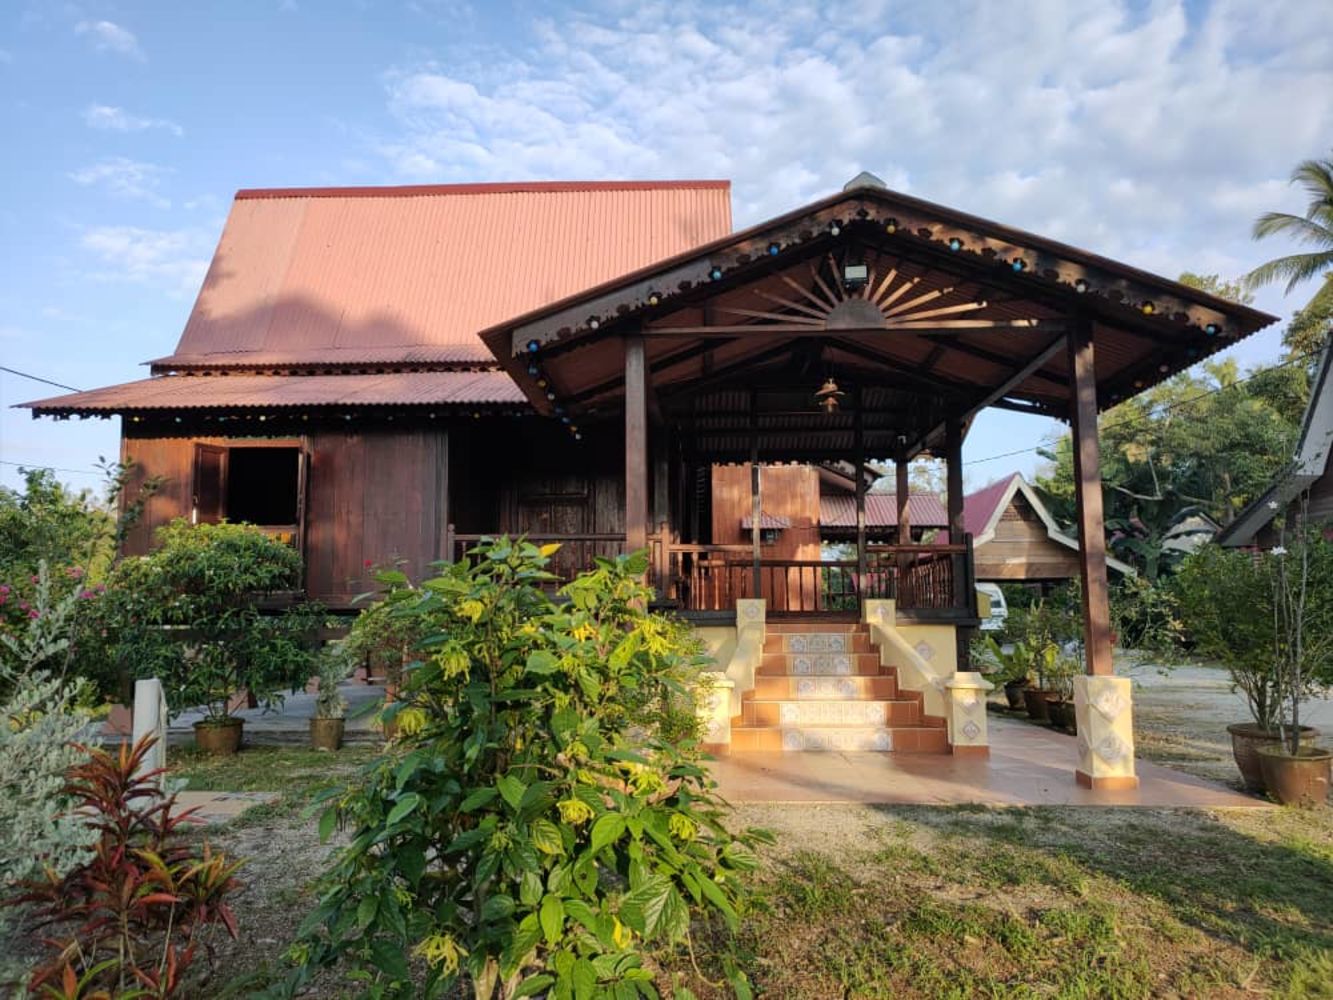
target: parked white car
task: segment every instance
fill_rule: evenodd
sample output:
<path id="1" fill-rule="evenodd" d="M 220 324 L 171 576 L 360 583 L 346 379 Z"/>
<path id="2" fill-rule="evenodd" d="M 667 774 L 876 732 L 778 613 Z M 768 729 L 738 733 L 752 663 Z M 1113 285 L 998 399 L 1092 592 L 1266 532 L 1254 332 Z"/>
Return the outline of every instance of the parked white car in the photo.
<path id="1" fill-rule="evenodd" d="M 989 615 L 983 618 L 980 627 L 981 631 L 998 631 L 1004 627 L 1008 612 L 1007 605 L 1003 592 L 998 584 L 992 583 L 977 583 L 976 588 L 979 595 L 987 599 L 989 603 Z"/>

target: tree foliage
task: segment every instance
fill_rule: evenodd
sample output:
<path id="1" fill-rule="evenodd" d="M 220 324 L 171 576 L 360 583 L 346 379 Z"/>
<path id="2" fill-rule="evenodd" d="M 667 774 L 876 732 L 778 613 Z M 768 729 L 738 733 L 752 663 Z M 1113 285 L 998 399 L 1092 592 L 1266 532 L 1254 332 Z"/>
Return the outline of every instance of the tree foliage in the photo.
<path id="1" fill-rule="evenodd" d="M 1252 288 L 1285 280 L 1288 293 L 1304 282 L 1333 271 L 1333 157 L 1325 159 L 1312 159 L 1301 162 L 1291 174 L 1291 183 L 1302 186 L 1309 200 L 1304 215 L 1281 212 L 1266 212 L 1254 224 L 1253 235 L 1255 239 L 1282 237 L 1309 248 L 1304 252 L 1287 255 L 1269 260 L 1246 275 L 1246 283 Z"/>
<path id="2" fill-rule="evenodd" d="M 1211 361 L 1153 387 L 1107 412 L 1100 424 L 1101 468 L 1110 549 L 1152 579 L 1171 568 L 1181 555 L 1167 547 L 1168 535 L 1195 514 L 1205 514 L 1220 523 L 1229 523 L 1244 506 L 1263 493 L 1293 452 L 1309 390 L 1307 369 L 1295 364 L 1256 370 L 1243 379 L 1234 360 Z M 1053 464 L 1036 482 L 1057 519 L 1069 525 L 1074 521 L 1073 443 L 1067 435 L 1042 454 Z"/>
<path id="3" fill-rule="evenodd" d="M 279 614 L 263 614 L 256 602 L 261 595 L 298 588 L 303 567 L 299 553 L 252 525 L 192 524 L 179 519 L 158 529 L 158 547 L 146 555 L 124 559 L 113 570 L 80 635 L 83 672 L 95 675 L 107 696 L 118 697 L 127 678 L 160 677 L 170 704 L 179 709 L 201 704 L 209 721 L 225 719 L 230 696 L 243 687 L 265 704 L 280 700 L 282 691 L 303 685 L 315 669 L 309 634 L 317 624 L 315 609 L 298 608 Z"/>
<path id="4" fill-rule="evenodd" d="M 420 660 L 408 666 L 400 699 L 387 709 L 400 735 L 355 787 L 325 792 L 320 827 L 326 836 L 340 823 L 351 833 L 293 952 L 300 966 L 285 990 L 300 990 L 319 967 L 341 962 L 366 984 L 366 996 L 444 997 L 461 978 L 478 998 L 544 995 L 554 998 L 657 996 L 644 949 L 689 939 L 692 914 L 706 913 L 735 926 L 746 902 L 743 874 L 756 863 L 751 848 L 762 833 L 731 834 L 691 737 L 662 724 L 664 715 L 693 717 L 692 682 L 702 666 L 681 625 L 644 610 L 650 593 L 638 578 L 647 566 L 644 554 L 604 561 L 563 587 L 558 599 L 542 588 L 554 579 L 545 568 L 556 547 L 502 539 L 488 542 L 413 593 L 399 587 L 396 613 L 430 621 Z M 725 962 L 737 991 L 749 994 L 741 972 Z"/>

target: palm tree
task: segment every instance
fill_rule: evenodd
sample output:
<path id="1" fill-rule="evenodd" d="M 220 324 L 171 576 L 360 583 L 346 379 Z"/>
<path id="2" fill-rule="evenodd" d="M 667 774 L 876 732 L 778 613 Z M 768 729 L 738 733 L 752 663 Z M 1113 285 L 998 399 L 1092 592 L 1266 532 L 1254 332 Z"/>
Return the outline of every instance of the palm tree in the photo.
<path id="1" fill-rule="evenodd" d="M 1314 249 L 1310 252 L 1288 255 L 1266 262 L 1250 272 L 1244 280 L 1251 288 L 1287 280 L 1286 292 L 1290 293 L 1296 286 L 1333 268 L 1333 158 L 1303 161 L 1292 173 L 1290 182 L 1302 184 L 1311 198 L 1304 216 L 1278 212 L 1268 212 L 1259 217 L 1253 228 L 1253 238 L 1262 239 L 1276 235 L 1287 236 Z"/>

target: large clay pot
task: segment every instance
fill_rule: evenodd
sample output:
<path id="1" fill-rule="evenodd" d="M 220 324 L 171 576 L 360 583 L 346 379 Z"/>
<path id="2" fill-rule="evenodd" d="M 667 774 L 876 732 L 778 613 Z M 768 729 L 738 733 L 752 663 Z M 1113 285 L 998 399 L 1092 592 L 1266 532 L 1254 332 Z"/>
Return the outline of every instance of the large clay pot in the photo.
<path id="1" fill-rule="evenodd" d="M 1048 696 L 1051 692 L 1039 688 L 1028 687 L 1023 690 L 1023 696 L 1029 718 L 1034 722 L 1048 723 L 1050 720 L 1048 708 Z"/>
<path id="2" fill-rule="evenodd" d="M 1331 769 L 1333 765 L 1333 751 L 1312 746 L 1300 746 L 1298 755 L 1292 757 L 1280 743 L 1258 748 L 1258 755 L 1265 784 L 1269 794 L 1281 804 L 1311 808 L 1324 804 L 1328 799 Z"/>
<path id="3" fill-rule="evenodd" d="M 341 747 L 344 734 L 345 720 L 341 718 L 329 718 L 311 717 L 310 722 L 310 736 L 312 749 L 336 751 Z"/>
<path id="4" fill-rule="evenodd" d="M 1016 711 L 1024 708 L 1023 690 L 1030 684 L 1026 677 L 1004 683 L 1003 690 L 1010 709 Z"/>
<path id="5" fill-rule="evenodd" d="M 1266 787 L 1258 754 L 1260 747 L 1280 744 L 1280 736 L 1276 731 L 1266 729 L 1255 723 L 1239 723 L 1226 726 L 1231 737 L 1234 758 L 1246 789 L 1253 792 L 1263 792 Z M 1313 746 L 1317 731 L 1311 727 L 1302 726 L 1301 731 L 1301 746 Z"/>
<path id="6" fill-rule="evenodd" d="M 202 721 L 194 724 L 196 746 L 204 753 L 217 756 L 233 755 L 239 750 L 242 740 L 244 719 L 228 717 L 220 722 Z"/>
<path id="7" fill-rule="evenodd" d="M 1074 707 L 1072 703 L 1059 699 L 1049 699 L 1047 705 L 1048 716 L 1052 725 L 1059 728 L 1072 730 L 1074 726 Z"/>

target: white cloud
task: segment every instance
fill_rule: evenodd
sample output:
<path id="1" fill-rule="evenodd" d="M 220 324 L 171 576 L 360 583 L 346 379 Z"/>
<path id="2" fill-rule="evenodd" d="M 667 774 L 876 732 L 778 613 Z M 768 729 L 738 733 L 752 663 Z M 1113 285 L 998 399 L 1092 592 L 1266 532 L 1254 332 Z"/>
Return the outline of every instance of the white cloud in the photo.
<path id="1" fill-rule="evenodd" d="M 1249 225 L 1260 208 L 1301 206 L 1284 181 L 1296 161 L 1328 152 L 1333 119 L 1333 5 L 1284 0 L 1261 5 L 1224 0 L 1202 7 L 1176 0 L 1033 4 L 907 5 L 880 0 L 761 0 L 743 7 L 692 0 L 605 3 L 538 23 L 508 51 L 446 47 L 433 62 L 397 67 L 385 76 L 392 127 L 377 146 L 396 173 L 413 180 L 647 177 L 731 177 L 737 225 L 746 225 L 830 192 L 865 168 L 900 189 L 1174 274 L 1208 259 L 1244 270 L 1279 248 L 1250 243 Z"/>
<path id="2" fill-rule="evenodd" d="M 132 114 L 119 107 L 97 104 L 91 104 L 83 111 L 82 116 L 86 125 L 93 129 L 122 132 L 134 132 L 155 129 L 162 129 L 179 137 L 185 133 L 180 125 L 167 119 L 140 116 Z"/>
<path id="3" fill-rule="evenodd" d="M 179 297 L 192 296 L 198 291 L 207 270 L 215 235 L 211 230 L 197 227 L 168 230 L 159 230 L 128 226 L 98 226 L 83 230 L 79 245 L 96 260 L 99 267 L 91 275 L 102 280 L 129 281 L 162 288 Z"/>
<path id="4" fill-rule="evenodd" d="M 96 51 L 111 52 L 144 62 L 146 57 L 135 35 L 127 29 L 110 21 L 105 20 L 93 21 L 84 20 L 77 23 L 75 27 L 76 34 L 89 36 Z"/>
<path id="5" fill-rule="evenodd" d="M 123 157 L 112 157 L 69 173 L 70 179 L 83 186 L 100 186 L 116 197 L 149 201 L 159 207 L 169 207 L 170 202 L 158 194 L 158 188 L 163 177 L 169 171 L 157 165 L 133 160 Z"/>

